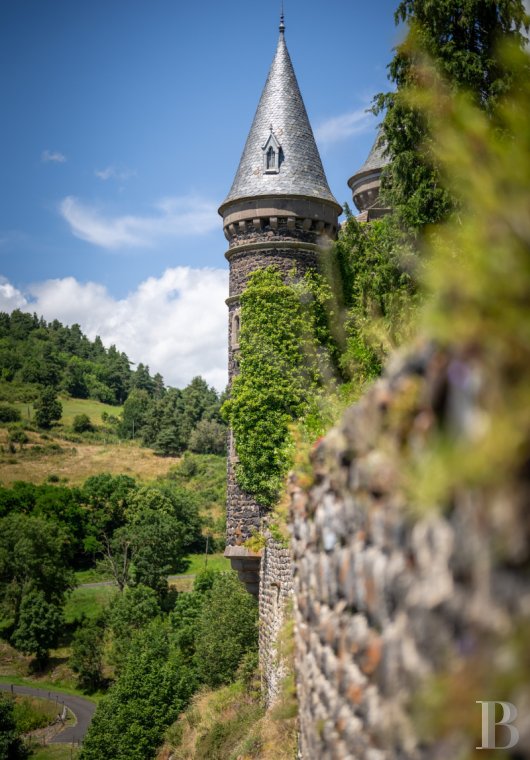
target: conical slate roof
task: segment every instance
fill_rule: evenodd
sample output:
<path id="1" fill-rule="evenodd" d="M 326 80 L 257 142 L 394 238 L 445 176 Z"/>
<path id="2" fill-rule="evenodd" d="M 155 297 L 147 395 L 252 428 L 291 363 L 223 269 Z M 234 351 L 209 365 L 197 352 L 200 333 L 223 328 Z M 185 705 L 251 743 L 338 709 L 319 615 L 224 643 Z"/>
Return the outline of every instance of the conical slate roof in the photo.
<path id="1" fill-rule="evenodd" d="M 221 208 L 230 202 L 240 199 L 259 196 L 279 195 L 310 196 L 338 204 L 330 191 L 285 41 L 282 21 L 277 48 L 244 149 L 232 187 Z M 264 169 L 264 147 L 272 133 L 281 150 L 279 170 L 275 173 L 267 173 Z"/>
<path id="2" fill-rule="evenodd" d="M 384 154 L 387 147 L 381 132 L 379 131 L 366 160 L 362 166 L 353 176 L 359 175 L 366 172 L 379 170 L 384 168 L 389 163 L 389 159 Z"/>

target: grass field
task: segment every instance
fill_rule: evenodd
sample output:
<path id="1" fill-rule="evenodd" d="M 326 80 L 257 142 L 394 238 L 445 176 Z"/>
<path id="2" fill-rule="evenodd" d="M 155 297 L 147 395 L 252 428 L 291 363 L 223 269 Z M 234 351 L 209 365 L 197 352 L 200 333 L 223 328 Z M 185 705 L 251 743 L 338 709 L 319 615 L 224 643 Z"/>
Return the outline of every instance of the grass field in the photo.
<path id="1" fill-rule="evenodd" d="M 217 553 L 215 554 L 209 554 L 207 557 L 203 554 L 199 554 L 189 555 L 190 564 L 186 570 L 186 574 L 194 574 L 206 568 L 218 571 L 229 571 L 231 567 L 229 559 L 225 558 L 222 553 Z"/>
<path id="2" fill-rule="evenodd" d="M 80 619 L 84 616 L 89 619 L 96 617 L 101 610 L 109 604 L 112 599 L 118 592 L 117 587 L 113 586 L 97 586 L 95 587 L 78 587 L 73 590 L 66 603 L 64 613 L 65 623 L 69 625 Z"/>
<path id="3" fill-rule="evenodd" d="M 79 585 L 97 583 L 110 580 L 112 579 L 110 575 L 95 568 L 90 568 L 86 570 L 75 571 L 75 576 L 76 584 Z"/>
<path id="4" fill-rule="evenodd" d="M 79 757 L 80 749 L 67 744 L 52 744 L 42 747 L 34 747 L 29 760 L 74 760 Z"/>
<path id="5" fill-rule="evenodd" d="M 147 481 L 166 476 L 171 468 L 178 464 L 180 458 L 172 457 L 157 457 L 151 449 L 141 448 L 136 442 L 121 442 L 117 444 L 97 444 L 73 443 L 54 437 L 53 441 L 44 439 L 37 433 L 29 432 L 30 441 L 22 451 L 0 455 L 0 484 L 9 485 L 18 480 L 24 480 L 34 483 L 45 483 L 51 474 L 71 485 L 80 485 L 90 476 L 106 472 L 116 475 L 126 474 L 143 481 Z M 7 428 L 0 428 L 0 445 L 7 447 Z M 35 445 L 42 446 L 41 450 L 31 451 Z"/>
<path id="6" fill-rule="evenodd" d="M 108 405 L 92 399 L 81 399 L 58 397 L 63 409 L 63 413 L 60 422 L 65 425 L 71 426 L 75 415 L 84 414 L 88 415 L 94 425 L 102 425 L 102 413 L 118 417 L 121 413 L 124 407 Z M 15 402 L 13 405 L 20 410 L 23 421 L 33 420 L 34 415 L 34 411 L 32 403 L 20 402 Z"/>

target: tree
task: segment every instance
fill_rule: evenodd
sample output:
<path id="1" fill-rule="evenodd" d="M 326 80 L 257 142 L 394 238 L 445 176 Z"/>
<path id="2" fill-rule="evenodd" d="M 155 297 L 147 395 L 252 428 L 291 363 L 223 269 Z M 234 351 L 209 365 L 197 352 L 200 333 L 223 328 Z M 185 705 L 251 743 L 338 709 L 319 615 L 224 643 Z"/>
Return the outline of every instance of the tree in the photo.
<path id="1" fill-rule="evenodd" d="M 34 405 L 35 411 L 35 419 L 39 427 L 46 428 L 50 428 L 53 422 L 60 420 L 62 413 L 62 405 L 57 399 L 55 388 L 49 387 L 45 387 L 41 392 L 39 397 Z"/>
<path id="2" fill-rule="evenodd" d="M 62 615 L 62 606 L 58 598 L 54 596 L 53 601 L 47 601 L 44 591 L 36 590 L 31 590 L 23 596 L 20 607 L 17 626 L 11 639 L 15 647 L 25 654 L 35 654 L 38 667 L 42 667 L 48 657 L 49 649 L 57 643 L 63 620 Z"/>
<path id="3" fill-rule="evenodd" d="M 396 48 L 395 55 L 389 66 L 389 76 L 397 87 L 397 91 L 375 96 L 375 112 L 386 109 L 382 127 L 391 162 L 383 177 L 383 192 L 388 204 L 393 208 L 401 224 L 408 229 L 417 230 L 428 224 L 445 219 L 453 208 L 454 196 L 444 188 L 438 162 L 433 158 L 432 147 L 434 138 L 429 113 L 416 108 L 409 100 L 409 90 L 417 85 L 421 78 L 421 65 L 427 55 L 454 91 L 467 90 L 477 105 L 491 116 L 501 96 L 509 90 L 513 81 L 512 73 L 498 52 L 501 39 L 509 39 L 522 48 L 526 41 L 523 31 L 528 31 L 529 23 L 522 0 L 401 0 L 395 15 L 396 23 L 401 21 L 410 24 L 411 30 L 405 41 Z"/>
<path id="4" fill-rule="evenodd" d="M 184 529 L 183 525 L 165 512 L 146 509 L 142 511 L 128 527 L 131 544 L 131 581 L 137 584 L 142 584 L 155 590 L 162 598 L 167 591 L 167 575 L 179 568 L 179 561 L 183 559 L 184 553 Z"/>
<path id="5" fill-rule="evenodd" d="M 142 584 L 134 587 L 128 588 L 114 599 L 109 611 L 108 620 L 108 625 L 112 635 L 111 659 L 118 672 L 122 669 L 128 654 L 133 636 L 160 615 L 161 610 L 156 592 Z"/>
<path id="6" fill-rule="evenodd" d="M 180 430 L 175 426 L 166 425 L 161 428 L 156 437 L 153 446 L 156 453 L 163 456 L 177 456 L 183 449 L 183 441 Z"/>
<path id="7" fill-rule="evenodd" d="M 172 652 L 170 632 L 167 625 L 156 619 L 135 635 L 131 642 L 128 655 L 121 675 L 106 697 L 101 700 L 85 738 L 79 760 L 99 760 L 109 756 L 116 760 L 143 760 L 154 756 L 161 742 L 165 728 L 174 721 L 187 704 L 196 686 L 192 671 L 179 660 L 178 653 Z"/>
<path id="8" fill-rule="evenodd" d="M 84 555 L 84 543 L 88 526 L 88 517 L 87 512 L 80 503 L 79 493 L 76 489 L 55 485 L 44 484 L 37 486 L 33 486 L 34 490 L 31 497 L 33 502 L 33 514 L 44 518 L 61 526 L 65 540 L 68 553 L 68 560 L 73 564 L 78 566 L 87 559 Z M 21 492 L 21 500 L 24 505 L 24 511 L 28 510 L 28 504 L 24 504 L 24 500 L 28 495 L 29 487 L 23 496 Z"/>
<path id="9" fill-rule="evenodd" d="M 142 389 L 146 391 L 150 397 L 155 394 L 155 384 L 154 379 L 150 377 L 149 367 L 141 363 L 139 363 L 136 370 L 132 375 L 131 380 L 131 387 L 134 389 Z"/>
<path id="10" fill-rule="evenodd" d="M 130 585 L 145 585 L 156 591 L 161 598 L 167 593 L 167 575 L 171 572 L 177 570 L 184 556 L 186 530 L 183 524 L 165 511 L 145 508 L 134 513 L 131 520 L 124 526 L 116 530 L 111 537 L 104 536 L 105 549 L 101 564 L 111 573 L 120 590 Z"/>
<path id="11" fill-rule="evenodd" d="M 71 669 L 77 674 L 79 686 L 90 693 L 99 688 L 103 681 L 103 638 L 105 629 L 102 618 L 90 621 L 84 621 L 74 634 L 72 642 L 72 654 L 69 661 Z"/>
<path id="12" fill-rule="evenodd" d="M 91 364 L 75 355 L 69 359 L 64 371 L 61 385 L 65 392 L 76 398 L 87 398 L 89 394 L 89 390 L 87 384 L 87 376 L 90 372 Z"/>
<path id="13" fill-rule="evenodd" d="M 203 681 L 214 688 L 234 680 L 238 666 L 246 653 L 257 646 L 258 636 L 258 617 L 257 602 L 244 588 L 233 571 L 228 573 L 218 573 L 203 605 L 197 624 L 195 661 L 198 672 Z"/>
<path id="14" fill-rule="evenodd" d="M 223 454 L 226 450 L 227 427 L 214 420 L 201 419 L 191 433 L 189 441 L 189 447 L 191 451 L 204 454 Z"/>
<path id="15" fill-rule="evenodd" d="M 64 532 L 58 524 L 33 515 L 11 514 L 0 520 L 0 612 L 5 628 L 13 630 L 18 627 L 23 599 L 30 592 L 42 592 L 43 601 L 59 607 L 63 602 L 65 594 L 73 585 L 73 574 L 69 566 L 69 546 Z M 27 611 L 29 621 L 29 605 Z"/>
<path id="16" fill-rule="evenodd" d="M 0 760 L 24 760 L 28 757 L 28 753 L 23 744 L 20 738 L 16 726 L 14 714 L 14 700 L 0 694 Z"/>
<path id="17" fill-rule="evenodd" d="M 195 579 L 192 593 L 180 593 L 177 597 L 174 607 L 169 616 L 175 643 L 184 661 L 190 665 L 194 664 L 198 632 L 198 622 L 204 606 L 208 601 L 208 593 L 212 588 L 217 572 L 207 569 L 198 573 Z"/>
<path id="18" fill-rule="evenodd" d="M 138 489 L 131 498 L 127 511 L 127 519 L 130 524 L 137 523 L 146 509 L 155 512 L 161 512 L 172 518 L 179 527 L 183 550 L 189 552 L 196 546 L 201 537 L 201 519 L 199 513 L 197 496 L 191 491 L 176 485 L 159 485 L 155 486 L 144 486 Z"/>
<path id="19" fill-rule="evenodd" d="M 146 390 L 142 389 L 134 389 L 130 394 L 125 402 L 123 407 L 122 420 L 120 427 L 120 436 L 132 439 L 140 437 L 141 430 L 145 423 L 148 415 L 151 404 L 150 398 Z"/>
<path id="20" fill-rule="evenodd" d="M 209 387 L 206 382 L 202 377 L 196 376 L 182 392 L 182 421 L 183 437 L 187 446 L 192 431 L 198 423 L 204 417 L 209 418 L 215 413 L 218 407 L 218 396 L 214 388 Z"/>
<path id="21" fill-rule="evenodd" d="M 116 529 L 124 525 L 126 508 L 137 486 L 134 479 L 125 475 L 114 476 L 108 473 L 88 477 L 81 489 L 79 499 L 87 514 L 87 526 L 84 547 L 85 551 L 102 552 L 105 543 L 113 534 Z"/>

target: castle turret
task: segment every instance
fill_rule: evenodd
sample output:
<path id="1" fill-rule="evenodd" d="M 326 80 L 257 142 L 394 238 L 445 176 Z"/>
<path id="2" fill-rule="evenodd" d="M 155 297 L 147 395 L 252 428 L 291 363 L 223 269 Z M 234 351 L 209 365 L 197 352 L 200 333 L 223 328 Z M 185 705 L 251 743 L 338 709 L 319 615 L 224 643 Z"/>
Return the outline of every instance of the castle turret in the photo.
<path id="1" fill-rule="evenodd" d="M 252 271 L 272 265 L 287 274 L 295 267 L 299 275 L 316 266 L 324 240 L 336 237 L 341 208 L 330 191 L 285 41 L 285 27 L 282 14 L 277 48 L 230 192 L 219 209 L 229 247 L 226 256 L 230 266 L 229 306 L 229 383 L 238 371 L 237 359 L 240 322 L 240 296 Z M 257 592 L 256 564 L 259 569 L 259 558 L 250 554 L 242 545 L 255 529 L 259 529 L 264 511 L 252 496 L 241 491 L 235 480 L 236 443 L 230 434 L 228 467 L 227 514 L 227 554 L 251 591 Z"/>
<path id="2" fill-rule="evenodd" d="M 381 177 L 383 169 L 388 163 L 388 159 L 385 155 L 385 144 L 381 134 L 379 132 L 366 160 L 360 169 L 347 181 L 352 193 L 353 200 L 360 213 L 358 217 L 358 221 L 370 221 L 385 215 L 389 210 L 382 202 L 380 196 Z"/>

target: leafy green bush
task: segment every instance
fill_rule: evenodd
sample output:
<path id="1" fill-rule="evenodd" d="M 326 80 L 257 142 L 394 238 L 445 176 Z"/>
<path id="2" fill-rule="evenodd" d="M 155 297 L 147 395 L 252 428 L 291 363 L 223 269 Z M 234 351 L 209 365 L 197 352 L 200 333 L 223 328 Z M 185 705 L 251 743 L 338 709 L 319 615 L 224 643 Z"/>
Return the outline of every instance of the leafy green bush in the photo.
<path id="1" fill-rule="evenodd" d="M 0 403 L 0 422 L 17 422 L 21 420 L 21 414 L 19 410 L 14 407 L 4 403 Z"/>
<path id="2" fill-rule="evenodd" d="M 18 616 L 18 623 L 11 640 L 15 647 L 25 654 L 35 654 L 37 666 L 42 666 L 47 659 L 49 649 L 56 644 L 63 623 L 62 612 L 62 605 L 56 600 L 48 601 L 43 591 L 33 590 L 23 595 Z"/>
<path id="3" fill-rule="evenodd" d="M 0 694 L 0 758 L 3 760 L 25 760 L 28 756 L 28 752 L 25 748 L 20 738 L 20 732 L 17 728 L 15 719 L 14 708 L 14 701 L 8 697 Z"/>
<path id="4" fill-rule="evenodd" d="M 17 443 L 21 446 L 29 441 L 29 437 L 24 429 L 21 425 L 16 425 L 9 426 L 8 433 L 8 441 L 13 444 Z"/>
<path id="5" fill-rule="evenodd" d="M 72 425 L 74 432 L 78 433 L 82 433 L 94 430 L 94 427 L 89 416 L 83 413 L 75 416 Z"/>
<path id="6" fill-rule="evenodd" d="M 140 585 L 132 588 L 128 588 L 114 599 L 108 614 L 108 626 L 112 636 L 111 659 L 118 671 L 122 668 L 127 659 L 132 639 L 135 633 L 143 629 L 160 614 L 160 606 L 156 593 L 150 588 Z"/>

